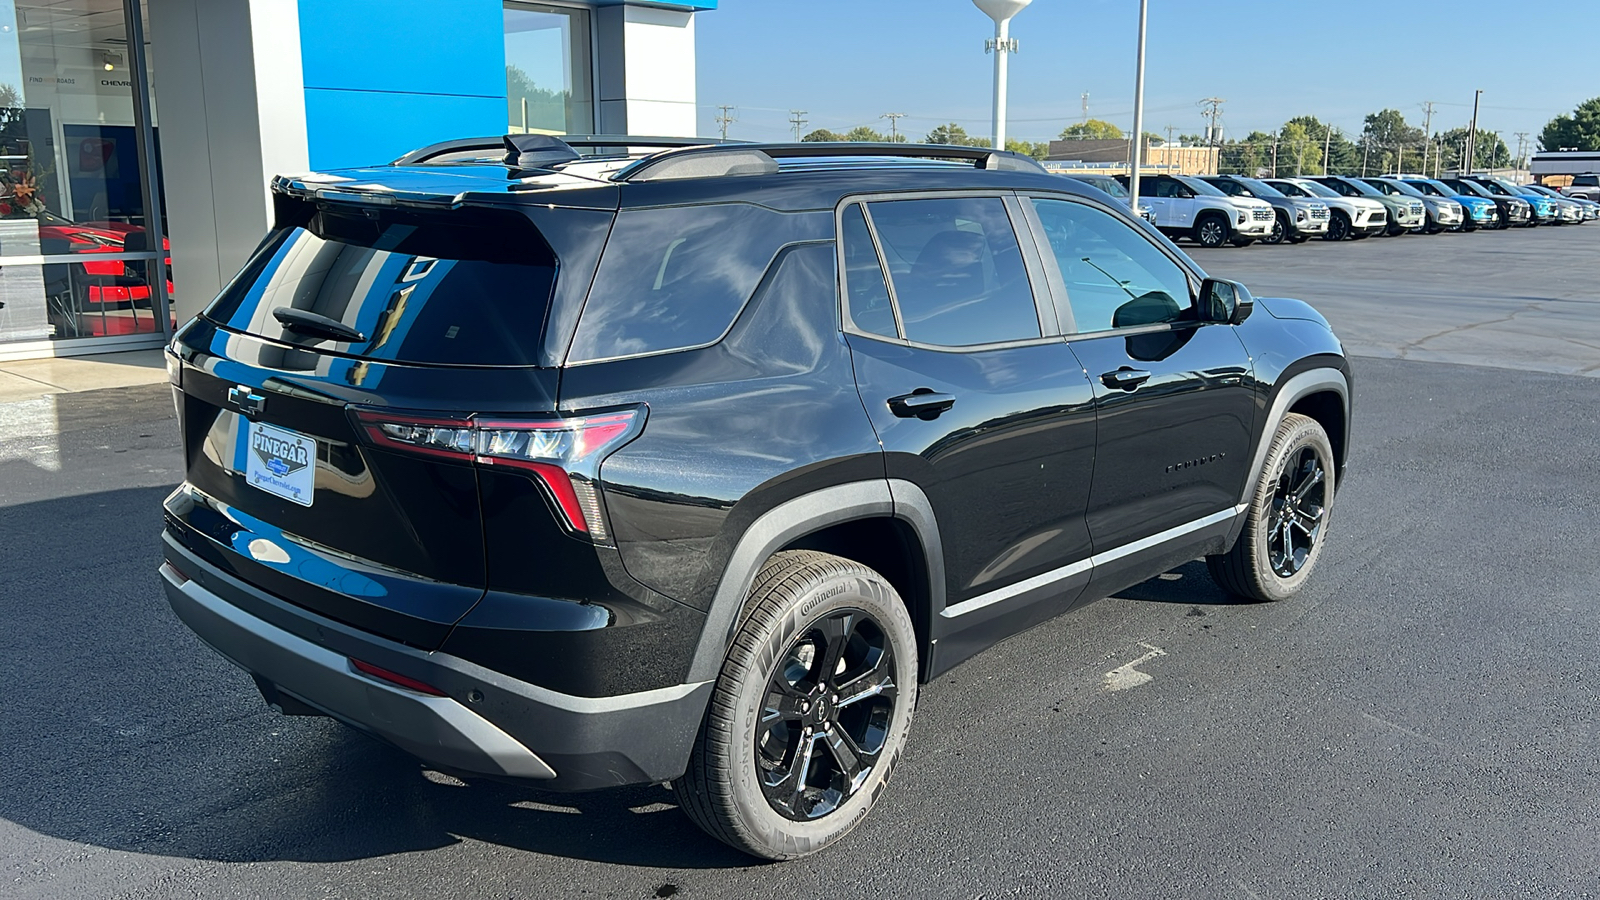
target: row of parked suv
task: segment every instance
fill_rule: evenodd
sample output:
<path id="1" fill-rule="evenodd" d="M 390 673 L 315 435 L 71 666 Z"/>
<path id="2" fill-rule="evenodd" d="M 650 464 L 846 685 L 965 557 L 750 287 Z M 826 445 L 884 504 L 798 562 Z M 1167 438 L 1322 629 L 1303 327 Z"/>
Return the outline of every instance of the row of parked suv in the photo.
<path id="1" fill-rule="evenodd" d="M 1161 174 L 1140 177 L 1140 204 L 1144 217 L 1172 239 L 1188 238 L 1204 246 L 1299 243 L 1314 237 L 1335 241 L 1373 236 L 1505 228 L 1549 224 L 1581 224 L 1600 216 L 1600 202 L 1560 193 L 1538 185 L 1521 185 L 1483 175 L 1435 180 L 1419 176 L 1391 177 L 1320 176 L 1257 179 L 1240 175 L 1193 176 Z M 1078 179 L 1124 200 L 1129 197 L 1127 176 L 1075 175 Z"/>

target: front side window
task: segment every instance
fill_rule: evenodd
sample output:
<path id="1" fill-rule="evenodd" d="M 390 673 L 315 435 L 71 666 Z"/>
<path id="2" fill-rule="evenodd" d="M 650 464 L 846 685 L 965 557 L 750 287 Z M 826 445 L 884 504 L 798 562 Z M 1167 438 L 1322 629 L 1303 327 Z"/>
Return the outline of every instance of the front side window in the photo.
<path id="1" fill-rule="evenodd" d="M 594 110 L 590 60 L 589 11 L 534 3 L 509 2 L 503 7 L 509 132 L 553 134 L 588 133 L 594 130 Z"/>
<path id="2" fill-rule="evenodd" d="M 1140 233 L 1113 215 L 1078 202 L 1049 199 L 1033 199 L 1034 206 L 1065 284 L 1077 332 L 1082 333 L 1196 319 L 1186 272 Z"/>
<path id="3" fill-rule="evenodd" d="M 1038 338 L 1042 334 L 1034 299 L 1017 238 L 1002 198 L 975 197 L 870 202 L 869 211 L 889 272 L 905 338 L 913 342 L 945 346 L 970 346 Z"/>

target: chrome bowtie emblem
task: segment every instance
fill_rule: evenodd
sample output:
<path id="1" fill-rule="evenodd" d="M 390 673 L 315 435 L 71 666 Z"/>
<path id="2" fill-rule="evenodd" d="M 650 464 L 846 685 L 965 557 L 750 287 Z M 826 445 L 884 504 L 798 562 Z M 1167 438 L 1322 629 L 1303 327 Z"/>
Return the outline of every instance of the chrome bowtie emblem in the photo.
<path id="1" fill-rule="evenodd" d="M 264 410 L 265 397 L 254 392 L 246 386 L 240 385 L 229 389 L 227 397 L 228 403 L 238 411 L 248 416 L 257 416 Z"/>

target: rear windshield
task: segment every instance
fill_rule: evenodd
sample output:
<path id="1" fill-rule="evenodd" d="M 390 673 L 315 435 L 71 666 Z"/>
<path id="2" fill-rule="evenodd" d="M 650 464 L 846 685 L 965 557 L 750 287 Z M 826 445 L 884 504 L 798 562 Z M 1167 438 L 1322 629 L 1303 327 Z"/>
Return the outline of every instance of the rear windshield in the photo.
<path id="1" fill-rule="evenodd" d="M 442 214 L 323 210 L 304 225 L 276 230 L 206 312 L 208 318 L 230 329 L 321 351 L 379 360 L 436 365 L 535 365 L 556 275 L 555 259 L 526 216 L 499 211 Z M 358 335 L 329 336 L 317 316 L 354 330 Z M 284 326 L 284 309 L 306 312 L 294 329 Z"/>

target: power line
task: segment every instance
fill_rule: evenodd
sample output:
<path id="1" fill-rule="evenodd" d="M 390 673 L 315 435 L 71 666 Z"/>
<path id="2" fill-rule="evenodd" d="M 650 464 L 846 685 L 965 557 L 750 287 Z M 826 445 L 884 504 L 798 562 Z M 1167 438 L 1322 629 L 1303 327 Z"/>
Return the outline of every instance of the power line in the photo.
<path id="1" fill-rule="evenodd" d="M 730 111 L 736 108 L 730 105 L 721 105 L 717 107 L 721 113 L 714 119 L 720 127 L 721 140 L 728 140 L 728 126 L 737 121 L 737 118 L 730 115 Z"/>
<path id="2" fill-rule="evenodd" d="M 1080 96 L 1082 112 L 1082 121 L 1085 125 L 1088 120 L 1088 111 L 1090 94 L 1084 91 Z"/>
<path id="3" fill-rule="evenodd" d="M 805 116 L 808 111 L 791 109 L 789 121 L 793 129 L 795 140 L 799 141 L 804 127 L 807 123 Z"/>
<path id="4" fill-rule="evenodd" d="M 1220 115 L 1221 105 L 1226 101 L 1222 98 L 1211 97 L 1198 101 L 1197 105 L 1201 107 L 1210 106 L 1209 110 L 1202 110 L 1202 116 L 1210 120 L 1207 132 L 1207 148 L 1214 146 L 1217 136 L 1217 121 Z"/>

